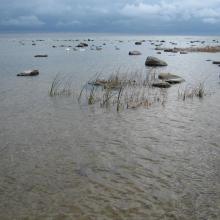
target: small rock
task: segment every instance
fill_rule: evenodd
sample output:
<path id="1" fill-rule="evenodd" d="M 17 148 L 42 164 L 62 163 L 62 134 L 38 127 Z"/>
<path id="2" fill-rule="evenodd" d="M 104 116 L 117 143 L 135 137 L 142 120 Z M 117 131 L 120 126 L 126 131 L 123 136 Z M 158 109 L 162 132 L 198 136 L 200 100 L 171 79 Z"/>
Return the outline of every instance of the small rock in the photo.
<path id="1" fill-rule="evenodd" d="M 141 42 L 135 42 L 135 45 L 141 45 L 143 43 Z"/>
<path id="2" fill-rule="evenodd" d="M 82 42 L 75 47 L 88 47 L 88 44 L 86 43 L 82 43 Z"/>
<path id="3" fill-rule="evenodd" d="M 170 83 L 162 81 L 160 81 L 152 83 L 153 88 L 154 87 L 163 88 L 167 88 L 171 87 Z"/>
<path id="4" fill-rule="evenodd" d="M 39 71 L 37 70 L 28 70 L 26 71 L 25 71 L 21 73 L 17 74 L 17 76 L 34 76 L 39 75 Z"/>
<path id="5" fill-rule="evenodd" d="M 48 57 L 48 55 L 44 54 L 42 55 L 35 55 L 34 57 L 38 58 L 43 57 Z"/>
<path id="6" fill-rule="evenodd" d="M 141 52 L 137 51 L 129 51 L 129 55 L 141 55 Z"/>
<path id="7" fill-rule="evenodd" d="M 220 64 L 220 61 L 213 61 L 213 64 Z"/>

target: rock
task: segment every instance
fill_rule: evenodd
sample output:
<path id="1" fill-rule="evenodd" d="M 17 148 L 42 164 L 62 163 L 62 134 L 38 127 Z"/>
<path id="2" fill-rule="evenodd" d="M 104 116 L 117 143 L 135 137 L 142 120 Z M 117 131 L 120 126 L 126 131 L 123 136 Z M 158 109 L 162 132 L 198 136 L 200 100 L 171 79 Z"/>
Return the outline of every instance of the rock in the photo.
<path id="1" fill-rule="evenodd" d="M 181 77 L 180 76 L 168 73 L 162 73 L 158 75 L 158 78 L 165 81 L 166 82 L 170 83 L 171 84 L 175 84 L 184 82 L 185 80 Z"/>
<path id="2" fill-rule="evenodd" d="M 183 78 L 172 78 L 174 79 L 169 79 L 164 81 L 167 82 L 171 84 L 176 84 L 181 83 L 185 81 Z"/>
<path id="3" fill-rule="evenodd" d="M 157 54 L 161 54 L 161 52 L 157 52 Z"/>
<path id="4" fill-rule="evenodd" d="M 135 42 L 135 45 L 141 45 L 143 43 L 141 42 Z"/>
<path id="5" fill-rule="evenodd" d="M 175 48 L 173 49 L 164 49 L 164 53 L 165 52 L 177 53 L 178 52 Z"/>
<path id="6" fill-rule="evenodd" d="M 96 86 L 102 86 L 106 85 L 107 81 L 105 80 L 100 79 L 96 79 L 96 80 L 88 83 L 88 84 Z"/>
<path id="7" fill-rule="evenodd" d="M 152 84 L 153 87 L 163 88 L 167 88 L 171 87 L 170 83 L 162 81 L 157 81 L 153 83 Z"/>
<path id="8" fill-rule="evenodd" d="M 148 66 L 156 66 L 154 67 L 159 66 L 167 66 L 167 63 L 166 62 L 159 59 L 155 57 L 150 56 L 148 57 L 147 58 L 145 62 L 145 65 Z"/>
<path id="9" fill-rule="evenodd" d="M 213 64 L 220 64 L 220 61 L 213 61 Z"/>
<path id="10" fill-rule="evenodd" d="M 86 43 L 82 43 L 82 42 L 75 47 L 88 47 L 88 44 Z"/>
<path id="11" fill-rule="evenodd" d="M 102 47 L 98 46 L 96 46 L 96 50 L 98 51 L 102 50 Z"/>
<path id="12" fill-rule="evenodd" d="M 35 55 L 34 57 L 38 58 L 43 57 L 48 57 L 48 55 L 44 54 L 42 55 Z"/>
<path id="13" fill-rule="evenodd" d="M 129 55 L 141 55 L 141 52 L 137 51 L 129 51 Z"/>
<path id="14" fill-rule="evenodd" d="M 171 79 L 182 78 L 177 75 L 172 74 L 168 73 L 160 73 L 158 76 L 159 79 L 168 80 L 169 79 Z"/>
<path id="15" fill-rule="evenodd" d="M 155 50 L 164 50 L 164 49 L 160 47 L 156 47 Z"/>
<path id="16" fill-rule="evenodd" d="M 185 51 L 180 51 L 180 54 L 189 54 Z"/>
<path id="17" fill-rule="evenodd" d="M 39 71 L 37 70 L 28 70 L 26 71 L 25 71 L 21 73 L 17 74 L 17 76 L 34 76 L 39 75 Z"/>

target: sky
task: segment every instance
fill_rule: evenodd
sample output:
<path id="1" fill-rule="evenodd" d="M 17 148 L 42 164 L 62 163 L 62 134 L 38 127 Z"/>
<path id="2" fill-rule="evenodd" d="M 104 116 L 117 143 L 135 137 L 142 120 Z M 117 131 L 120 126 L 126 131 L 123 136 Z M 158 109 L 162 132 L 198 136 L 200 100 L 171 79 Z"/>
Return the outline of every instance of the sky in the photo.
<path id="1" fill-rule="evenodd" d="M 0 32 L 76 32 L 109 33 L 168 34 L 220 34 L 220 0 L 0 0 Z"/>

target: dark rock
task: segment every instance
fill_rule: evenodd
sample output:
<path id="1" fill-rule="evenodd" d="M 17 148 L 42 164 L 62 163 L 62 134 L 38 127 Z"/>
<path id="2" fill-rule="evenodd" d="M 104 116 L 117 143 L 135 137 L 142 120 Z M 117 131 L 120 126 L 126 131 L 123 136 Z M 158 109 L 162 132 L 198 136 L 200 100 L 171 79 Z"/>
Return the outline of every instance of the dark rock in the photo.
<path id="1" fill-rule="evenodd" d="M 165 49 L 164 52 L 173 52 L 173 49 Z"/>
<path id="2" fill-rule="evenodd" d="M 167 63 L 166 62 L 155 57 L 153 57 L 149 56 L 149 58 L 148 56 L 145 62 L 145 65 L 148 66 L 156 66 L 154 67 L 159 66 L 167 66 Z"/>
<path id="3" fill-rule="evenodd" d="M 164 49 L 160 47 L 156 47 L 155 50 L 164 50 Z"/>
<path id="4" fill-rule="evenodd" d="M 213 64 L 220 64 L 220 61 L 213 61 Z"/>
<path id="5" fill-rule="evenodd" d="M 81 42 L 81 43 L 76 46 L 77 47 L 88 47 L 88 44 L 86 43 Z"/>
<path id="6" fill-rule="evenodd" d="M 152 84 L 153 87 L 163 88 L 167 88 L 171 87 L 170 83 L 162 81 L 158 81 L 157 83 L 157 81 L 153 83 Z"/>
<path id="7" fill-rule="evenodd" d="M 26 71 L 25 71 L 21 73 L 17 74 L 17 76 L 34 76 L 39 75 L 39 71 L 37 70 L 28 70 Z"/>
<path id="8" fill-rule="evenodd" d="M 129 51 L 129 55 L 141 55 L 141 52 L 137 51 Z"/>
<path id="9" fill-rule="evenodd" d="M 166 52 L 177 53 L 178 52 L 175 48 L 173 49 L 165 49 L 164 52 Z"/>
<path id="10" fill-rule="evenodd" d="M 161 54 L 160 50 L 158 53 L 157 51 L 157 54 Z"/>
<path id="11" fill-rule="evenodd" d="M 187 52 L 185 51 L 180 51 L 180 54 L 187 54 Z"/>
<path id="12" fill-rule="evenodd" d="M 48 55 L 44 54 L 40 55 L 36 55 L 33 57 L 39 58 L 44 57 L 48 57 Z"/>
<path id="13" fill-rule="evenodd" d="M 135 45 L 141 45 L 143 43 L 141 42 L 135 42 Z"/>

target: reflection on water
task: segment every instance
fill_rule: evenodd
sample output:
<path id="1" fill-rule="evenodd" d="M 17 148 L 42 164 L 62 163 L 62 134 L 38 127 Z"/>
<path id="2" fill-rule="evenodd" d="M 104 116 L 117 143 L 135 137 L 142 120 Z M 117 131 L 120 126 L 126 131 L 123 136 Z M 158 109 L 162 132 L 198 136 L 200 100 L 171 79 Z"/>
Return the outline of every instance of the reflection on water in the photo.
<path id="1" fill-rule="evenodd" d="M 220 124 L 219 120 L 220 110 L 220 89 L 218 81 L 219 67 L 204 60 L 209 59 L 218 60 L 219 54 L 196 53 L 183 55 L 177 54 L 173 56 L 163 53 L 159 56 L 170 64 L 163 70 L 176 73 L 186 79 L 186 84 L 206 79 L 206 87 L 211 94 L 201 100 L 197 99 L 182 101 L 177 98 L 179 86 L 174 86 L 167 91 L 167 100 L 165 106 L 155 105 L 148 109 L 126 110 L 119 113 L 110 110 L 80 105 L 71 97 L 48 97 L 48 89 L 54 77 L 58 72 L 73 77 L 77 89 L 90 77 L 100 70 L 107 75 L 115 68 L 130 69 L 142 68 L 145 72 L 144 62 L 147 55 L 155 55 L 154 47 L 147 43 L 138 47 L 134 45 L 134 41 L 140 39 L 158 39 L 177 42 L 183 44 L 190 40 L 184 37 L 164 37 L 90 36 L 95 39 L 94 44 L 107 43 L 102 51 L 67 51 L 63 48 L 51 48 L 56 43 L 53 39 L 76 39 L 74 35 L 10 36 L 0 38 L 0 48 L 2 52 L 0 56 L 1 71 L 0 96 L 0 219 L 127 219 L 218 219 L 220 215 L 220 159 Z M 40 76 L 33 78 L 17 78 L 16 73 L 28 68 L 36 68 L 40 70 Z M 128 57 L 129 49 L 139 49 L 143 55 L 136 57 Z M 49 54 L 47 59 L 33 59 L 36 53 Z M 30 44 L 32 39 L 46 39 L 34 47 Z M 201 38 L 209 42 L 216 38 Z M 24 40 L 25 46 L 18 43 L 20 39 Z M 121 50 L 115 50 L 116 44 Z M 123 44 L 117 41 L 123 39 Z"/>

